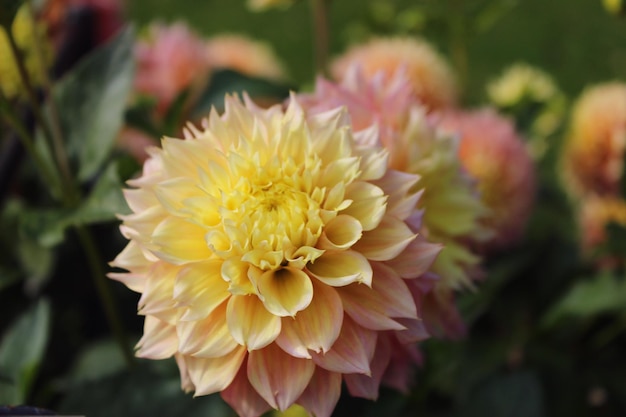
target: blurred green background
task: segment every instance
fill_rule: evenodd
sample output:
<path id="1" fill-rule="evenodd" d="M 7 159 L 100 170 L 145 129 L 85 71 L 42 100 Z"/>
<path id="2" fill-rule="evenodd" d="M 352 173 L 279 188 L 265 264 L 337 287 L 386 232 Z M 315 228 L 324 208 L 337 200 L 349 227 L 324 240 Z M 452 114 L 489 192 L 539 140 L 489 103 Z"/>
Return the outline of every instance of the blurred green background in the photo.
<path id="1" fill-rule="evenodd" d="M 331 6 L 331 54 L 336 55 L 352 43 L 360 41 L 374 34 L 398 33 L 421 34 L 435 44 L 443 54 L 451 58 L 451 51 L 459 47 L 466 49 L 467 65 L 465 100 L 467 104 L 476 104 L 482 101 L 485 82 L 497 75 L 507 66 L 518 61 L 525 61 L 549 71 L 568 95 L 575 96 L 588 84 L 615 79 L 624 79 L 626 74 L 626 19 L 608 15 L 599 0 L 371 0 L 334 0 Z M 308 1 L 298 1 L 292 8 L 256 13 L 248 11 L 244 0 L 131 0 L 127 4 L 129 17 L 141 25 L 156 19 L 163 21 L 187 20 L 199 33 L 210 35 L 222 32 L 241 32 L 272 44 L 280 57 L 286 63 L 294 82 L 299 85 L 309 85 L 313 76 L 311 26 Z M 452 60 L 456 68 L 460 66 L 458 61 Z"/>

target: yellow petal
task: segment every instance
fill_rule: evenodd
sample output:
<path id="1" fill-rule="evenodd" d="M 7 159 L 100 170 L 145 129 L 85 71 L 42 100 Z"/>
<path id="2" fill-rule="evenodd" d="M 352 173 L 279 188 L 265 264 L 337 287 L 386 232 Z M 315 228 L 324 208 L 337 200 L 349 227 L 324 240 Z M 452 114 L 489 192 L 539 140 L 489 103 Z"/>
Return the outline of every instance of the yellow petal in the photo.
<path id="1" fill-rule="evenodd" d="M 139 357 L 153 359 L 165 359 L 170 357 L 176 353 L 178 343 L 175 326 L 171 325 L 152 316 L 147 316 L 144 323 L 144 333 L 137 345 L 138 350 L 136 354 Z"/>
<path id="2" fill-rule="evenodd" d="M 337 339 L 341 330 L 344 315 L 341 300 L 335 289 L 313 279 L 313 299 L 310 305 L 299 313 L 294 318 L 286 317 L 282 319 L 282 330 L 276 342 L 281 348 L 293 356 L 305 358 L 310 358 L 309 349 L 319 353 L 328 351 Z"/>
<path id="3" fill-rule="evenodd" d="M 362 255 L 356 251 L 346 250 L 348 251 L 330 252 L 326 252 L 315 261 L 307 266 L 308 272 L 313 276 L 328 285 L 337 287 L 352 284 L 350 283 L 361 282 L 367 285 L 371 285 L 372 275 L 372 270 L 369 261 Z"/>
<path id="4" fill-rule="evenodd" d="M 143 315 L 153 315 L 162 320 L 173 323 L 179 318 L 180 312 L 175 303 L 172 296 L 176 276 L 181 268 L 164 262 L 156 262 L 146 276 L 144 291 L 138 303 L 139 313 Z"/>
<path id="5" fill-rule="evenodd" d="M 238 346 L 237 342 L 231 336 L 226 321 L 226 313 L 227 303 L 223 302 L 207 317 L 198 321 L 179 321 L 176 327 L 179 343 L 179 351 L 184 354 L 199 357 L 209 358 L 225 356 Z"/>
<path id="6" fill-rule="evenodd" d="M 221 391 L 230 385 L 242 364 L 246 354 L 246 350 L 243 346 L 235 349 L 225 356 L 213 358 L 197 358 L 190 356 L 184 356 L 190 378 L 196 388 L 194 396 L 206 395 Z"/>
<path id="7" fill-rule="evenodd" d="M 337 250 L 348 249 L 353 245 L 361 238 L 363 230 L 361 223 L 353 217 L 346 215 L 339 215 L 333 219 L 324 227 L 324 231 L 319 240 L 317 246 L 322 249 L 329 250 Z"/>
<path id="8" fill-rule="evenodd" d="M 272 344 L 263 349 L 250 352 L 247 365 L 248 377 L 255 390 L 273 407 L 283 411 L 293 404 L 306 388 L 313 374 L 315 366 L 312 360 L 296 358 L 284 352 L 276 344 Z"/>
<path id="9" fill-rule="evenodd" d="M 228 291 L 234 295 L 241 295 L 254 294 L 256 291 L 249 277 L 249 271 L 250 267 L 247 263 L 237 259 L 231 258 L 223 262 L 221 270 L 221 277 L 229 284 Z"/>
<path id="10" fill-rule="evenodd" d="M 243 296 L 233 295 L 228 302 L 227 311 L 227 318 L 228 326 L 233 337 L 239 344 L 246 346 L 248 350 L 254 350 L 263 348 L 274 341 L 280 332 L 281 328 L 281 319 L 267 311 L 262 302 L 254 295 Z"/>
<path id="11" fill-rule="evenodd" d="M 152 236 L 152 241 L 157 247 L 155 254 L 162 259 L 174 264 L 184 264 L 190 262 L 206 260 L 210 258 L 212 253 L 207 246 L 205 239 L 206 230 L 192 223 L 176 217 L 168 217 L 157 226 Z"/>
<path id="12" fill-rule="evenodd" d="M 306 308 L 310 303 L 313 297 L 313 288 L 310 277 L 304 271 L 291 267 L 283 267 L 277 270 L 267 271 L 260 276 L 257 282 L 258 290 L 265 306 L 270 313 L 281 317 L 288 316 L 295 316 L 296 313 Z"/>
<path id="13" fill-rule="evenodd" d="M 392 259 L 396 257 L 417 237 L 403 221 L 391 216 L 385 216 L 376 229 L 364 234 L 362 238 L 353 246 L 353 249 L 358 251 L 371 260 L 380 261 L 384 261 Z"/>
<path id="14" fill-rule="evenodd" d="M 229 297 L 228 284 L 222 279 L 221 274 L 222 260 L 211 260 L 204 262 L 196 263 L 187 266 L 180 270 L 176 278 L 173 294 L 178 306 L 182 306 L 187 307 L 187 310 L 180 320 L 198 320 L 204 318 L 208 315 L 219 305 Z"/>
<path id="15" fill-rule="evenodd" d="M 363 230 L 368 231 L 377 227 L 385 214 L 387 197 L 379 187 L 369 183 L 361 181 L 357 181 L 349 185 L 346 191 L 346 197 L 354 202 L 340 213 L 346 214 L 355 218 L 361 223 Z"/>

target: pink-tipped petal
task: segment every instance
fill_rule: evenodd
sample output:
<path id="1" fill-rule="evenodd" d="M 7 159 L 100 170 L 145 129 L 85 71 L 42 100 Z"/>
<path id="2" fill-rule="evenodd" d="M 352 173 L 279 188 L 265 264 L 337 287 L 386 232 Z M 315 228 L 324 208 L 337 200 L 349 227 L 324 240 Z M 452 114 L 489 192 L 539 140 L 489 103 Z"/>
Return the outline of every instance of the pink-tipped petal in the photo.
<path id="1" fill-rule="evenodd" d="M 344 315 L 341 300 L 334 288 L 326 286 L 316 280 L 312 280 L 314 297 L 311 304 L 294 318 L 286 317 L 282 319 L 282 330 L 276 342 L 281 348 L 293 356 L 304 358 L 310 358 L 309 350 L 319 353 L 328 351 L 336 341 L 341 331 Z"/>
<path id="2" fill-rule="evenodd" d="M 184 354 L 207 358 L 224 356 L 229 353 L 239 345 L 231 335 L 226 322 L 226 313 L 227 303 L 224 302 L 207 317 L 198 321 L 180 321 L 177 326 L 177 331 L 179 342 L 179 351 Z"/>
<path id="3" fill-rule="evenodd" d="M 228 302 L 226 316 L 229 329 L 233 338 L 240 344 L 245 346 L 250 350 L 261 349 L 274 341 L 280 332 L 281 328 L 281 318 L 270 313 L 256 295 L 250 295 L 248 296 L 232 296 Z"/>
<path id="4" fill-rule="evenodd" d="M 368 329 L 362 327 L 355 323 L 348 317 L 344 317 L 343 324 L 340 335 L 330 351 L 318 354 L 314 352 L 310 352 L 314 362 L 325 369 L 333 372 L 344 373 L 353 373 L 370 374 L 370 362 L 373 356 L 377 337 L 377 333 Z"/>
<path id="5" fill-rule="evenodd" d="M 408 279 L 418 277 L 427 272 L 443 248 L 443 245 L 430 243 L 421 236 L 417 236 L 405 249 L 405 250 L 396 257 L 386 262 L 390 266 L 403 278 Z"/>
<path id="6" fill-rule="evenodd" d="M 309 382 L 315 369 L 315 365 L 311 360 L 296 358 L 286 353 L 275 344 L 272 344 L 263 349 L 250 352 L 247 367 L 247 374 L 251 384 L 264 400 L 273 407 L 283 411 L 293 404 L 302 394 Z"/>
<path id="7" fill-rule="evenodd" d="M 296 402 L 301 405 L 310 413 L 316 417 L 330 417 L 339 399 L 341 391 L 341 374 L 328 371 L 322 368 L 316 367 L 315 372 L 307 388 Z"/>
<path id="8" fill-rule="evenodd" d="M 344 375 L 344 379 L 351 395 L 368 399 L 375 400 L 378 398 L 380 383 L 385 370 L 389 364 L 391 353 L 389 340 L 382 335 L 378 339 L 374 356 L 371 362 L 371 376 L 359 374 L 352 374 Z"/>
<path id="9" fill-rule="evenodd" d="M 146 316 L 144 324 L 144 333 L 137 345 L 138 350 L 135 355 L 142 358 L 157 359 L 165 359 L 170 357 L 176 353 L 178 343 L 175 326 L 173 326 L 152 316 Z"/>
<path id="10" fill-rule="evenodd" d="M 195 392 L 194 396 L 207 395 L 223 390 L 230 385 L 242 364 L 246 354 L 246 349 L 243 347 L 238 347 L 228 354 L 222 357 L 210 358 L 197 358 L 190 356 L 184 356 L 186 362 L 190 378 L 195 386 Z"/>
<path id="11" fill-rule="evenodd" d="M 409 228 L 405 222 L 391 216 L 385 216 L 376 229 L 368 233 L 364 233 L 363 237 L 352 247 L 361 253 L 370 260 L 381 261 L 385 261 L 390 260 L 396 257 L 414 240 L 416 236 Z"/>
<path id="12" fill-rule="evenodd" d="M 240 368 L 232 383 L 224 390 L 221 393 L 222 398 L 235 410 L 240 417 L 258 417 L 272 408 L 256 391 L 247 378 L 247 359 Z"/>

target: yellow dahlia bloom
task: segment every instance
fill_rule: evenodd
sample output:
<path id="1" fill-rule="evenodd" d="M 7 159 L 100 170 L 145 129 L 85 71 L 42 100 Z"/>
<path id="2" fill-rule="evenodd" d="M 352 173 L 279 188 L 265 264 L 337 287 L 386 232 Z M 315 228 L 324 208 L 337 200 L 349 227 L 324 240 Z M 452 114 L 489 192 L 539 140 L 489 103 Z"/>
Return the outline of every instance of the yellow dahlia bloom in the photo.
<path id="1" fill-rule="evenodd" d="M 457 87 L 455 77 L 451 68 L 444 58 L 426 41 L 422 39 L 397 37 L 399 38 L 375 38 L 364 44 L 354 46 L 334 61 L 331 67 L 331 73 L 335 79 L 341 81 L 346 75 L 351 67 L 355 65 L 360 67 L 365 77 L 369 78 L 382 71 L 390 79 L 399 68 L 404 68 L 410 82 L 409 87 L 413 89 L 422 103 L 430 109 L 448 108 L 457 102 Z"/>
<path id="2" fill-rule="evenodd" d="M 283 66 L 274 52 L 268 44 L 252 40 L 244 36 L 231 34 L 216 36 L 209 39 L 206 44 L 207 52 L 207 57 L 212 67 L 217 68 L 228 68 L 250 76 L 270 79 L 279 81 L 287 79 Z"/>
<path id="3" fill-rule="evenodd" d="M 626 148 L 626 84 L 619 82 L 614 82 L 595 86 L 586 90 L 578 100 L 574 107 L 568 136 L 563 150 L 563 163 L 564 175 L 568 188 L 576 195 L 588 193 L 603 195 L 618 195 L 620 187 L 620 181 L 623 175 L 623 161 Z"/>
<path id="4" fill-rule="evenodd" d="M 40 61 L 36 48 L 38 39 L 45 39 L 45 28 L 40 25 L 34 27 L 27 8 L 23 5 L 18 12 L 12 24 L 12 32 L 17 44 L 24 55 L 25 65 L 32 82 L 35 86 L 39 85 L 43 82 L 44 74 L 43 72 L 51 62 L 51 47 L 46 41 L 39 46 L 42 50 L 45 62 Z M 11 51 L 9 41 L 4 27 L 0 26 L 0 88 L 5 96 L 9 98 L 15 98 L 25 93 L 19 74 L 18 68 Z M 35 30 L 39 33 L 35 37 Z"/>
<path id="5" fill-rule="evenodd" d="M 589 252 L 606 242 L 607 237 L 605 228 L 610 223 L 614 223 L 626 227 L 626 202 L 624 199 L 615 197 L 608 197 L 588 196 L 582 200 L 581 208 L 579 216 L 582 248 L 585 252 Z"/>
<path id="6" fill-rule="evenodd" d="M 146 316 L 143 336 L 138 345 L 137 356 L 158 359 L 175 356 L 180 369 L 183 388 L 201 396 L 217 392 L 242 416 L 257 416 L 271 408 L 285 410 L 296 402 L 318 417 L 330 415 L 340 394 L 342 377 L 352 394 L 374 399 L 391 358 L 389 343 L 411 344 L 425 336 L 419 317 L 420 289 L 429 284 L 419 281 L 438 253 L 440 247 L 428 243 L 410 227 L 419 223 L 420 213 L 415 209 L 420 193 L 410 190 L 419 177 L 387 169 L 388 152 L 369 145 L 378 141 L 375 130 L 353 133 L 347 113 L 342 107 L 307 119 L 295 97 L 285 112 L 278 105 L 264 111 L 250 102 L 227 97 L 223 116 L 213 111 L 200 130 L 190 125 L 183 140 L 164 138 L 161 149 L 153 149 L 141 177 L 128 183 L 134 188 L 124 192 L 133 214 L 123 217 L 121 232 L 131 241 L 111 264 L 129 271 L 109 275 L 142 294 L 138 312 Z"/>

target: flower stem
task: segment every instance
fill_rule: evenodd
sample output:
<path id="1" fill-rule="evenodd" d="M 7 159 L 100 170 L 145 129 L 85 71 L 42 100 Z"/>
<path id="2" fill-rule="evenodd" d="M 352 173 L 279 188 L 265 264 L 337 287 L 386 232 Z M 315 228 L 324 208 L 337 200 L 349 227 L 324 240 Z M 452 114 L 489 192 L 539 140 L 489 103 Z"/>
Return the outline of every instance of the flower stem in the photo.
<path id="1" fill-rule="evenodd" d="M 77 225 L 76 231 L 88 261 L 97 290 L 106 315 L 107 320 L 123 353 L 128 366 L 134 365 L 134 358 L 133 353 L 129 346 L 127 337 L 113 297 L 109 287 L 109 283 L 106 278 L 103 266 L 103 262 L 90 231 L 84 225 Z"/>
<path id="2" fill-rule="evenodd" d="M 58 183 L 59 179 L 55 172 L 51 170 L 49 165 L 45 162 L 41 156 L 36 150 L 34 145 L 34 141 L 27 127 L 22 122 L 8 100 L 0 90 L 0 112 L 10 128 L 14 130 L 29 155 L 33 160 L 43 180 L 54 181 L 56 184 L 50 188 L 61 191 L 61 184 Z"/>
<path id="3" fill-rule="evenodd" d="M 327 72 L 329 41 L 329 12 L 330 0 L 310 0 L 311 5 L 314 42 L 315 60 L 315 69 L 317 75 L 326 75 Z"/>
<path id="4" fill-rule="evenodd" d="M 69 206 L 75 203 L 78 199 L 74 187 L 69 166 L 67 155 L 63 146 L 62 139 L 58 136 L 54 135 L 47 122 L 43 114 L 40 104 L 24 63 L 23 57 L 12 31 L 8 30 L 6 32 L 10 47 L 23 85 L 25 89 L 32 108 L 33 113 L 37 122 L 41 128 L 50 148 L 57 166 L 65 183 L 63 198 L 65 204 Z"/>

